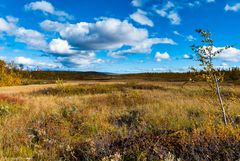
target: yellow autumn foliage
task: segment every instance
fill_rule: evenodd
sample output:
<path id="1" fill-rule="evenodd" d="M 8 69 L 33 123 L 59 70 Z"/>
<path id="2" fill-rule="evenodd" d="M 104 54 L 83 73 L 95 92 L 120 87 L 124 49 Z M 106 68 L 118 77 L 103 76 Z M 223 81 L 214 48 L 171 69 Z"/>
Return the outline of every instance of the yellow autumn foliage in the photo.
<path id="1" fill-rule="evenodd" d="M 19 70 L 15 69 L 17 68 L 12 68 L 6 64 L 6 62 L 2 60 L 0 60 L 0 86 L 5 86 L 20 85 L 22 81 L 21 80 L 21 76 Z"/>

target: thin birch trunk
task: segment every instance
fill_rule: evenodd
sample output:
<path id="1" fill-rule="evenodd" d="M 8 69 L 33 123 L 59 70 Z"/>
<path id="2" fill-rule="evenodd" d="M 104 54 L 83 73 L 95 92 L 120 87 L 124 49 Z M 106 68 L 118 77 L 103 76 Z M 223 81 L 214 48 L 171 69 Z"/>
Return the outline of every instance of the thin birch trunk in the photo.
<path id="1" fill-rule="evenodd" d="M 223 117 L 223 122 L 224 120 L 225 125 L 227 125 L 227 119 L 225 110 L 223 102 L 220 91 L 219 83 L 217 78 L 215 74 L 214 77 L 216 83 L 216 87 L 217 89 L 216 90 L 218 97 L 221 108 L 222 113 Z"/>

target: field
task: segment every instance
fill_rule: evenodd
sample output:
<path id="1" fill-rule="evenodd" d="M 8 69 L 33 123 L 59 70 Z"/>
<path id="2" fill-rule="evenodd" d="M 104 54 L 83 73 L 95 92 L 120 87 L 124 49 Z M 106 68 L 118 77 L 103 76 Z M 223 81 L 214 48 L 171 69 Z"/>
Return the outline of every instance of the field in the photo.
<path id="1" fill-rule="evenodd" d="M 33 85 L 13 87 L 4 87 L 0 89 L 0 160 L 115 160 L 227 160 L 240 160 L 240 85 L 225 83 L 222 90 L 224 102 L 227 109 L 228 119 L 230 123 L 227 127 L 222 123 L 222 117 L 216 95 L 210 91 L 208 86 L 203 83 L 190 83 L 183 86 L 183 82 L 167 82 L 140 80 L 107 80 L 103 81 L 83 81 L 42 85 Z"/>

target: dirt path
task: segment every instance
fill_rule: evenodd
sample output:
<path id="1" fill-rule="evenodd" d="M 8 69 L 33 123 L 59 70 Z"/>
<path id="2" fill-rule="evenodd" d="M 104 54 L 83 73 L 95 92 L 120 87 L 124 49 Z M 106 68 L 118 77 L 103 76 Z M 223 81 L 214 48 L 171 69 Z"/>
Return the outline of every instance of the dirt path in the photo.
<path id="1" fill-rule="evenodd" d="M 26 93 L 31 92 L 36 90 L 45 89 L 50 87 L 54 87 L 57 85 L 55 84 L 45 84 L 41 85 L 28 85 L 18 86 L 4 87 L 0 87 L 0 94 L 9 94 L 22 93 Z M 63 84 L 67 85 L 76 85 L 82 83 L 80 82 L 67 82 Z"/>
<path id="2" fill-rule="evenodd" d="M 28 85 L 16 86 L 4 87 L 0 87 L 0 94 L 10 94 L 23 93 L 27 93 L 32 92 L 38 90 L 45 89 L 50 87 L 54 87 L 57 85 L 55 84 L 37 84 L 33 85 Z M 91 81 L 68 81 L 63 84 L 66 85 L 70 85 L 87 84 L 110 84 L 114 83 L 114 81 L 112 82 L 103 82 L 93 81 L 89 80 Z M 119 83 L 121 82 L 116 81 Z"/>

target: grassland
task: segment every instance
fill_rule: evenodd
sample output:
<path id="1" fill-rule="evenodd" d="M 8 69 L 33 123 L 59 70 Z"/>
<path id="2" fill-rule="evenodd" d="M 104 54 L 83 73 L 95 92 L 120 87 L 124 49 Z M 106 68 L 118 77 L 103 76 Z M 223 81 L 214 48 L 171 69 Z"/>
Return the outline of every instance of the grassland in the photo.
<path id="1" fill-rule="evenodd" d="M 105 160 L 224 160 L 240 160 L 240 86 L 228 83 L 223 85 L 223 96 L 225 104 L 227 108 L 228 118 L 231 123 L 227 126 L 224 126 L 216 96 L 207 88 L 209 87 L 202 83 L 182 85 L 183 83 L 148 81 L 121 81 L 85 81 L 54 85 L 41 85 L 13 87 L 3 88 L 0 93 L 0 160 Z"/>

